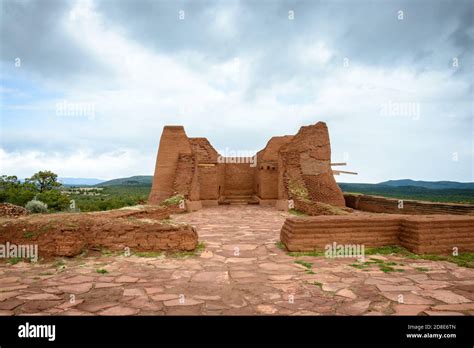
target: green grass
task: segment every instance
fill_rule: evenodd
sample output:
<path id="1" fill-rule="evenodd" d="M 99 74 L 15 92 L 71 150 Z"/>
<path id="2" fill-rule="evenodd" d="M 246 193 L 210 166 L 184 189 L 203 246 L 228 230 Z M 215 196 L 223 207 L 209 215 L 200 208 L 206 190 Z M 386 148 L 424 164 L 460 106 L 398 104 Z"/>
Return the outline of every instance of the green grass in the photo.
<path id="1" fill-rule="evenodd" d="M 457 256 L 453 256 L 435 255 L 422 255 L 420 256 L 425 256 L 425 259 L 431 259 L 428 257 L 436 257 L 436 261 L 448 261 L 456 264 L 459 266 L 469 268 L 474 268 L 474 253 L 461 253 Z"/>
<path id="2" fill-rule="evenodd" d="M 307 268 L 307 269 L 311 269 L 312 267 L 312 263 L 306 262 L 302 260 L 295 260 L 297 261 L 293 261 L 297 264 L 299 264 Z"/>
<path id="3" fill-rule="evenodd" d="M 291 256 L 296 257 L 307 256 L 318 257 L 326 255 L 324 251 L 313 250 L 315 251 L 296 252 L 288 252 L 288 255 Z"/>
<path id="4" fill-rule="evenodd" d="M 305 270 L 307 274 L 315 274 L 313 270 L 312 269 L 313 264 L 312 263 L 301 260 L 295 260 L 294 262 L 297 264 L 299 264 L 306 268 L 306 270 Z"/>
<path id="5" fill-rule="evenodd" d="M 385 273 L 396 272 L 404 272 L 404 270 L 402 269 L 396 269 L 390 266 L 383 264 L 384 265 L 379 265 L 379 269 Z"/>
<path id="6" fill-rule="evenodd" d="M 404 248 L 399 246 L 385 246 L 387 247 L 371 248 L 367 249 L 365 253 L 367 255 L 389 255 L 391 254 L 406 257 L 410 259 L 421 259 L 433 261 L 446 261 L 454 263 L 462 267 L 470 268 L 474 268 L 474 253 L 471 252 L 461 253 L 457 256 L 448 255 L 426 254 L 415 254 Z"/>
<path id="7" fill-rule="evenodd" d="M 118 186 L 108 186 L 103 188 L 105 189 L 98 191 L 100 195 L 92 196 L 81 194 L 70 194 L 68 198 L 75 200 L 76 206 L 81 212 L 102 211 L 113 209 L 118 209 L 123 207 L 146 203 L 149 193 L 151 189 L 151 185 L 120 185 Z"/>
<path id="8" fill-rule="evenodd" d="M 307 216 L 307 214 L 298 210 L 294 209 L 289 209 L 288 212 L 289 213 L 296 216 Z"/>
<path id="9" fill-rule="evenodd" d="M 66 264 L 64 260 L 57 260 L 55 263 L 55 267 L 58 268 L 64 268 Z"/>
<path id="10" fill-rule="evenodd" d="M 416 270 L 420 272 L 428 272 L 429 270 L 428 268 L 420 267 L 415 267 Z"/>
<path id="11" fill-rule="evenodd" d="M 164 252 L 158 251 L 152 251 L 148 252 L 135 252 L 132 254 L 139 257 L 154 258 L 160 257 L 164 255 Z"/>
<path id="12" fill-rule="evenodd" d="M 351 266 L 358 269 L 365 269 L 371 266 L 366 263 L 354 263 L 349 265 Z"/>
<path id="13" fill-rule="evenodd" d="M 108 249 L 104 248 L 103 248 L 101 249 L 100 250 L 101 256 L 107 257 L 110 256 L 115 256 L 122 253 L 121 251 L 112 251 Z"/>
<path id="14" fill-rule="evenodd" d="M 9 258 L 7 262 L 11 265 L 14 265 L 20 262 L 22 259 L 18 257 L 13 257 L 15 258 Z"/>
<path id="15" fill-rule="evenodd" d="M 199 242 L 196 247 L 195 250 L 191 251 L 174 252 L 172 253 L 167 254 L 167 256 L 169 256 L 173 258 L 185 258 L 199 255 L 205 248 L 205 243 L 203 242 Z"/>
<path id="16" fill-rule="evenodd" d="M 314 280 L 313 285 L 315 285 L 321 288 L 322 289 L 323 284 L 320 282 L 315 281 Z"/>
<path id="17" fill-rule="evenodd" d="M 395 262 L 376 259 L 370 259 L 370 261 L 354 263 L 349 265 L 351 266 L 358 269 L 367 270 L 371 267 L 376 265 L 379 269 L 385 273 L 396 272 L 404 272 L 404 270 L 402 269 L 397 269 L 391 266 L 402 265 Z"/>
<path id="18" fill-rule="evenodd" d="M 381 255 L 400 254 L 413 254 L 406 249 L 402 247 L 398 246 L 394 245 L 396 246 L 386 246 L 374 248 L 367 248 L 365 251 L 365 255 Z"/>
<path id="19" fill-rule="evenodd" d="M 100 274 L 105 274 L 109 272 L 105 269 L 101 268 L 102 269 L 97 269 L 96 272 Z"/>
<path id="20" fill-rule="evenodd" d="M 205 247 L 205 243 L 203 242 L 199 242 L 196 247 L 195 251 L 199 253 L 203 251 L 204 251 Z"/>
<path id="21" fill-rule="evenodd" d="M 34 236 L 36 235 L 32 232 L 24 232 L 23 237 L 27 239 L 29 239 L 33 237 Z"/>
<path id="22" fill-rule="evenodd" d="M 281 250 L 286 251 L 286 246 L 282 243 L 284 242 L 279 241 L 278 240 L 275 244 L 276 247 Z"/>

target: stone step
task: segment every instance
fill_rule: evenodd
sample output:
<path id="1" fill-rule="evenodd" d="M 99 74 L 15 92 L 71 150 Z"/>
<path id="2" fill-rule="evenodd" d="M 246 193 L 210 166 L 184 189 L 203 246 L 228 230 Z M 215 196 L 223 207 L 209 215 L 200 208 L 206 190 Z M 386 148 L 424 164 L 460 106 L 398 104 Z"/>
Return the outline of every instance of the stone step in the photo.
<path id="1" fill-rule="evenodd" d="M 253 197 L 255 196 L 251 195 L 231 195 L 227 196 L 223 196 L 220 200 L 219 203 L 221 204 L 240 205 L 254 204 L 258 204 L 258 200 Z"/>

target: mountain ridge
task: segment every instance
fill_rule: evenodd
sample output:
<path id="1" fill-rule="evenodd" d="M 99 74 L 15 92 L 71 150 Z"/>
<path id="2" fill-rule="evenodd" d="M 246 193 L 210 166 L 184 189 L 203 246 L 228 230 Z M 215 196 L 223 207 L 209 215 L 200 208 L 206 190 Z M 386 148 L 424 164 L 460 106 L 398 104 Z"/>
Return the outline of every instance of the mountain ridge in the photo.
<path id="1" fill-rule="evenodd" d="M 390 180 L 373 185 L 379 185 L 395 187 L 402 187 L 406 186 L 419 187 L 430 189 L 474 189 L 474 182 L 467 182 L 445 181 L 426 181 L 420 180 L 402 179 L 397 180 Z"/>

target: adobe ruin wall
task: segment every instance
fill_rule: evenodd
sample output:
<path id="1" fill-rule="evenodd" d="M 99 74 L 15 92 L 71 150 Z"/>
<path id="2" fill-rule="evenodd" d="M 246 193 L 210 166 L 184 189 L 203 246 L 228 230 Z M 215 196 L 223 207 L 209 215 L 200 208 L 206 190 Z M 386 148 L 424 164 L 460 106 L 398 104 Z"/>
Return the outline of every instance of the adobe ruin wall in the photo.
<path id="1" fill-rule="evenodd" d="M 395 245 L 400 245 L 417 254 L 432 253 L 451 254 L 456 247 L 459 252 L 474 252 L 474 216 L 438 215 L 417 215 L 375 214 L 351 214 L 353 215 L 333 216 L 297 217 L 287 218 L 281 230 L 280 238 L 289 251 L 303 251 L 324 250 L 325 246 L 332 243 L 343 244 L 359 244 L 368 247 L 375 247 Z"/>
<path id="2" fill-rule="evenodd" d="M 334 179 L 331 167 L 331 154 L 328 130 L 325 123 L 319 122 L 314 125 L 302 127 L 296 135 L 280 136 L 271 138 L 264 149 L 258 152 L 251 162 L 242 157 L 232 159 L 221 157 L 206 138 L 188 138 L 182 126 L 165 126 L 160 141 L 152 187 L 148 203 L 157 204 L 170 197 L 177 194 L 183 195 L 190 210 L 198 209 L 203 205 L 214 205 L 220 203 L 238 202 L 249 203 L 256 202 L 261 204 L 274 205 L 279 201 L 285 206 L 294 195 L 290 186 L 296 184 L 312 200 L 338 206 L 345 206 L 342 192 Z"/>
<path id="3" fill-rule="evenodd" d="M 380 213 L 403 214 L 415 215 L 430 214 L 443 214 L 466 215 L 474 215 L 474 205 L 451 203 L 444 203 L 409 200 L 403 200 L 392 198 L 388 198 L 370 195 L 352 194 L 345 194 L 344 195 L 346 206 L 355 209 L 369 212 Z"/>

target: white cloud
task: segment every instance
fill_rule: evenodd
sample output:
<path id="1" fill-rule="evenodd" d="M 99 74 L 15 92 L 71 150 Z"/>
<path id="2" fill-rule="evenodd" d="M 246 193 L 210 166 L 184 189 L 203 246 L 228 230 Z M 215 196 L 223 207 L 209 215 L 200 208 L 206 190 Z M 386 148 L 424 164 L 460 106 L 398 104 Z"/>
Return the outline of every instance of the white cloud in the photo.
<path id="1" fill-rule="evenodd" d="M 317 65 L 322 66 L 329 62 L 329 61 L 333 55 L 332 51 L 327 47 L 326 43 L 322 41 L 312 42 L 300 41 L 296 48 L 295 52 L 299 57 L 301 62 L 308 65 Z"/>
<path id="2" fill-rule="evenodd" d="M 149 174 L 153 172 L 154 164 L 151 158 L 133 150 L 127 149 L 122 149 L 112 152 L 102 153 L 98 155 L 82 150 L 66 155 L 61 153 L 33 151 L 9 152 L 0 149 L 0 172 L 3 174 L 16 175 L 20 178 L 30 177 L 33 173 L 42 170 L 50 170 L 62 177 L 77 177 L 107 179 L 111 179 L 124 176 L 129 176 L 141 174 Z"/>

